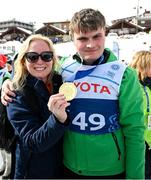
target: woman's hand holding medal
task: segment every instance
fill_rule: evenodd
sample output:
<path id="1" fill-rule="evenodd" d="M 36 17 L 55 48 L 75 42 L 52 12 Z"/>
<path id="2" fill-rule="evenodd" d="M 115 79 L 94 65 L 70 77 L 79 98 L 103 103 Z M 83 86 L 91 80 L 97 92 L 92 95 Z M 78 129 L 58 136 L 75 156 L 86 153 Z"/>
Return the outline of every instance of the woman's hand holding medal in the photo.
<path id="1" fill-rule="evenodd" d="M 67 107 L 71 104 L 67 101 L 70 101 L 76 96 L 77 92 L 76 86 L 72 83 L 69 83 L 67 82 L 62 84 L 59 90 L 59 93 L 54 95 L 51 95 L 50 97 L 47 106 L 48 104 L 48 109 L 52 112 L 59 121 L 63 123 L 65 122 L 67 118 L 66 107 Z"/>
<path id="2" fill-rule="evenodd" d="M 65 122 L 67 118 L 66 107 L 67 107 L 71 104 L 69 103 L 68 103 L 64 95 L 59 93 L 57 94 L 51 95 L 48 102 L 47 106 L 48 106 L 49 111 L 51 111 L 59 121 L 63 123 Z"/>

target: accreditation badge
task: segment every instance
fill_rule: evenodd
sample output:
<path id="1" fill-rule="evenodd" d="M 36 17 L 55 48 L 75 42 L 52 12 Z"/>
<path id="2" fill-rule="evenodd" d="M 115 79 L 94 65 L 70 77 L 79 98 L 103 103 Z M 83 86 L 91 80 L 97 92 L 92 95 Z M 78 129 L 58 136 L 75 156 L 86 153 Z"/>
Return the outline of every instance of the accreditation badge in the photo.
<path id="1" fill-rule="evenodd" d="M 148 115 L 148 129 L 151 130 L 151 115 Z"/>

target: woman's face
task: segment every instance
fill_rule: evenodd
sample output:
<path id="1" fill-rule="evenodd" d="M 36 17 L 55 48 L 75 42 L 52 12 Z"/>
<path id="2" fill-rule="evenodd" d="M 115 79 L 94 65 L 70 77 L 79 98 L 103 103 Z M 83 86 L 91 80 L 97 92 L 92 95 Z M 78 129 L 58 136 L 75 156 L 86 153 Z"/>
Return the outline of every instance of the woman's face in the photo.
<path id="1" fill-rule="evenodd" d="M 40 56 L 38 57 L 36 62 L 29 62 L 30 60 L 26 55 L 26 62 L 25 60 L 26 67 L 29 73 L 33 76 L 45 82 L 46 84 L 47 80 L 47 79 L 52 69 L 53 63 L 53 59 L 51 58 L 52 59 L 48 62 L 44 62 L 46 61 L 42 60 Z M 47 43 L 43 40 L 35 40 L 31 42 L 29 46 L 28 52 L 34 52 L 40 54 L 44 52 L 48 52 L 52 51 L 49 47 Z"/>
<path id="2" fill-rule="evenodd" d="M 151 79 L 151 67 L 150 63 L 147 63 L 146 61 L 147 66 L 148 67 L 144 68 L 144 71 L 145 77 L 150 77 Z"/>
<path id="3" fill-rule="evenodd" d="M 147 77 L 151 77 L 151 68 L 149 68 L 147 72 Z"/>

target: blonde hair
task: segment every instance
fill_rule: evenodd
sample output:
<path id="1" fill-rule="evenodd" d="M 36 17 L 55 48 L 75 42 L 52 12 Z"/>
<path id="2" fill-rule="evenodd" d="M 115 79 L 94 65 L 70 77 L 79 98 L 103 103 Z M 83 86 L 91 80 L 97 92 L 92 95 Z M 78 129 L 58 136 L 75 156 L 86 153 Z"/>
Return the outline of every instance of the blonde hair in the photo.
<path id="1" fill-rule="evenodd" d="M 128 65 L 131 67 L 135 69 L 136 69 L 136 72 L 137 70 L 139 80 L 143 81 L 145 77 L 146 78 L 147 77 L 147 73 L 150 69 L 151 71 L 151 53 L 150 51 L 142 50 L 143 51 L 139 51 L 135 53 L 130 64 Z"/>
<path id="2" fill-rule="evenodd" d="M 22 89 L 24 87 L 26 79 L 29 73 L 26 68 L 25 61 L 25 53 L 28 52 L 29 47 L 31 42 L 37 40 L 42 40 L 46 42 L 50 48 L 51 51 L 53 51 L 53 59 L 52 72 L 54 69 L 56 64 L 57 65 L 58 65 L 57 61 L 57 57 L 54 49 L 52 41 L 47 37 L 40 34 L 35 34 L 37 35 L 30 35 L 24 42 L 19 52 L 16 60 L 14 64 L 14 71 L 13 84 L 15 89 L 18 90 Z"/>

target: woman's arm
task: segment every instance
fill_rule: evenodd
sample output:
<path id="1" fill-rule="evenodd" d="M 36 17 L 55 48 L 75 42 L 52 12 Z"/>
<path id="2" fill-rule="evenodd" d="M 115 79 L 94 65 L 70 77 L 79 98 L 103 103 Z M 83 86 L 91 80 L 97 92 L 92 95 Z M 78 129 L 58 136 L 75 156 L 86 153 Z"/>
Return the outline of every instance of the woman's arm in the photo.
<path id="1" fill-rule="evenodd" d="M 51 113 L 48 111 L 47 104 L 46 105 L 47 111 L 48 113 L 43 114 L 44 119 L 43 119 L 39 116 L 34 114 L 31 108 L 27 105 L 22 96 L 17 95 L 13 100 L 11 103 L 9 103 L 7 107 L 8 117 L 16 132 L 19 137 L 20 141 L 20 143 L 28 149 L 33 152 L 42 152 L 48 149 L 57 143 L 58 140 L 63 137 L 64 131 L 69 127 L 63 124 L 65 123 L 59 123 L 55 116 Z M 40 108 L 38 113 L 43 113 Z M 57 107 L 58 103 L 57 105 L 56 103 L 56 109 Z"/>

